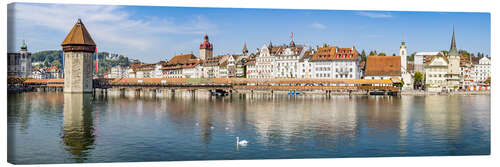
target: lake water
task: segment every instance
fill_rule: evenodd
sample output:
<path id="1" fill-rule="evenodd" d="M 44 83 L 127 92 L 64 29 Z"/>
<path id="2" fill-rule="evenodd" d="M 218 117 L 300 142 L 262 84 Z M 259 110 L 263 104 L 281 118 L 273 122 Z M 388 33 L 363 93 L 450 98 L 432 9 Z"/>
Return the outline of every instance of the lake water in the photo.
<path id="1" fill-rule="evenodd" d="M 343 96 L 307 98 L 290 98 L 286 96 L 270 98 L 245 98 L 235 97 L 231 99 L 153 98 L 97 97 L 79 94 L 65 94 L 61 92 L 31 92 L 8 95 L 8 161 L 15 164 L 52 163 L 149 161 L 258 159 L 360 157 L 399 156 L 474 155 L 490 155 L 490 96 L 409 96 L 391 97 Z M 236 146 L 236 136 L 249 142 L 248 146 Z"/>

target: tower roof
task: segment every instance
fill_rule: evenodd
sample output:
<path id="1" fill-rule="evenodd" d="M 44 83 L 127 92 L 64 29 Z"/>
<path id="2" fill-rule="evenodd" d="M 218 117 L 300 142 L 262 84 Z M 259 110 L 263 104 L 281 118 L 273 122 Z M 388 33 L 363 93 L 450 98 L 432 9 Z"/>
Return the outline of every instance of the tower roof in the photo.
<path id="1" fill-rule="evenodd" d="M 80 19 L 78 19 L 78 20 L 61 44 L 62 46 L 71 45 L 79 45 L 96 46 L 96 45 L 91 37 L 91 36 Z"/>
<path id="2" fill-rule="evenodd" d="M 243 53 L 248 53 L 248 51 L 247 46 L 245 41 L 244 46 L 242 50 Z"/>
<path id="3" fill-rule="evenodd" d="M 457 51 L 455 38 L 454 27 L 453 28 L 453 32 L 452 36 L 451 45 L 449 52 L 449 55 L 458 55 L 458 51 Z"/>
<path id="4" fill-rule="evenodd" d="M 25 42 L 25 40 L 23 40 L 21 45 L 20 48 L 22 50 L 27 50 L 27 46 Z"/>
<path id="5" fill-rule="evenodd" d="M 209 42 L 209 39 L 207 34 L 205 34 L 203 43 L 201 44 L 200 45 L 200 49 L 213 49 L 213 45 Z"/>

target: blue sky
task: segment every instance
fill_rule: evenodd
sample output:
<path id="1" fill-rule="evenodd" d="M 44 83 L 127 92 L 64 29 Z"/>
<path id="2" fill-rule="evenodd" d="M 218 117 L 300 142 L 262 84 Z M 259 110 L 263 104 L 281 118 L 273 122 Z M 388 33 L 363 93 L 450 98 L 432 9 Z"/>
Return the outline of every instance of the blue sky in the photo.
<path id="1" fill-rule="evenodd" d="M 354 45 L 358 50 L 374 50 L 390 54 L 397 53 L 402 37 L 407 42 L 408 52 L 449 50 L 453 25 L 455 25 L 457 47 L 474 53 L 481 52 L 490 55 L 490 14 L 486 13 L 403 12 L 380 11 L 314 10 L 252 9 L 220 8 L 197 8 L 175 7 L 83 5 L 70 5 L 17 3 L 9 6 L 8 13 L 9 53 L 18 50 L 22 39 L 26 39 L 30 52 L 52 49 L 61 49 L 60 44 L 78 18 L 81 18 L 97 44 L 100 51 L 118 53 L 150 63 L 172 58 L 175 54 L 190 53 L 199 54 L 199 45 L 205 32 L 209 35 L 211 41 L 214 45 L 214 54 L 219 55 L 229 53 L 240 53 L 245 41 L 251 53 L 271 41 L 275 44 L 286 44 L 290 42 L 290 33 L 294 32 L 294 40 L 296 44 L 304 44 L 312 47 L 325 43 L 342 47 L 350 47 Z"/>

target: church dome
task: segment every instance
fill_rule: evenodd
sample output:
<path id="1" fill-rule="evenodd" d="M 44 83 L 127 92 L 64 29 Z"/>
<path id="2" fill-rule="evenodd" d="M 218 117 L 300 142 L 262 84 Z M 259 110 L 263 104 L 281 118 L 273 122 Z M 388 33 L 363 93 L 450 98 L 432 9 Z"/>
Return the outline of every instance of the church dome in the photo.
<path id="1" fill-rule="evenodd" d="M 24 40 L 23 41 L 20 47 L 21 50 L 27 50 L 27 46 Z"/>

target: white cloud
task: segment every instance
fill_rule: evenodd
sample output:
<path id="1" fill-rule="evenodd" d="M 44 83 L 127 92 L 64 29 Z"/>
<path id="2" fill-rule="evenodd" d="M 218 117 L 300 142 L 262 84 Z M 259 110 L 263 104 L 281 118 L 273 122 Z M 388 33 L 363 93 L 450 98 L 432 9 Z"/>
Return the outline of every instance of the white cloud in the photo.
<path id="1" fill-rule="evenodd" d="M 174 44 L 178 42 L 173 39 L 169 39 L 169 34 L 202 34 L 208 32 L 214 32 L 217 27 L 211 23 L 203 15 L 188 16 L 188 19 L 176 20 L 176 18 L 140 17 L 135 16 L 132 11 L 126 10 L 122 7 L 118 6 L 84 5 L 50 4 L 34 4 L 16 3 L 9 11 L 9 16 L 16 24 L 16 31 L 23 32 L 36 32 L 63 35 L 44 40 L 60 43 L 79 17 L 80 17 L 87 28 L 98 45 L 107 48 L 112 51 L 117 51 L 130 52 L 122 54 L 134 54 L 140 56 L 145 56 L 140 51 L 162 48 L 165 49 L 166 41 Z"/>
<path id="2" fill-rule="evenodd" d="M 362 12 L 357 12 L 357 15 L 364 16 L 372 18 L 389 18 L 393 17 L 390 13 L 386 12 L 368 12 L 360 11 Z"/>
<path id="3" fill-rule="evenodd" d="M 323 30 L 321 29 L 325 29 L 328 28 L 324 25 L 317 22 L 315 22 L 311 24 L 310 27 L 313 28 Z"/>

